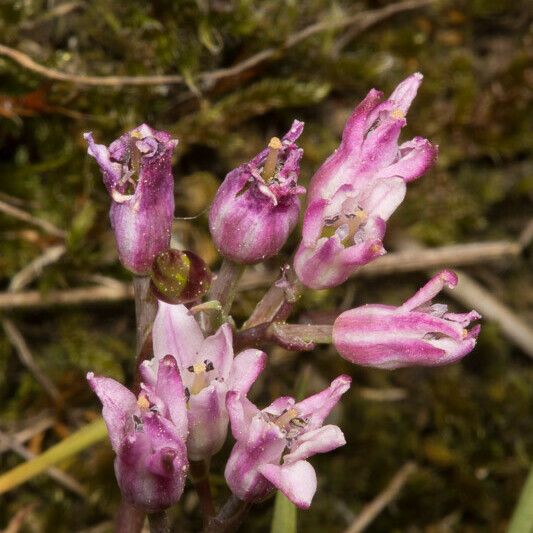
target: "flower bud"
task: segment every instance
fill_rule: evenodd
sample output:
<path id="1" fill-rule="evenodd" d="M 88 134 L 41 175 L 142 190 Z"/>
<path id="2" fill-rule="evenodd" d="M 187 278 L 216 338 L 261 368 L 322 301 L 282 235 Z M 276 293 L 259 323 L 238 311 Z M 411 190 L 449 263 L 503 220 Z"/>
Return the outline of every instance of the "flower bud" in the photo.
<path id="1" fill-rule="evenodd" d="M 285 243 L 298 221 L 300 205 L 299 196 L 305 192 L 304 188 L 297 185 L 299 173 L 299 161 L 303 153 L 295 142 L 303 130 L 303 123 L 294 120 L 292 127 L 282 139 L 272 138 L 268 148 L 264 150 L 248 163 L 242 165 L 228 174 L 217 192 L 209 213 L 209 226 L 216 247 L 223 256 L 238 263 L 251 264 L 265 260 L 277 254 Z"/>
<path id="2" fill-rule="evenodd" d="M 197 255 L 192 252 L 169 249 L 157 255 L 152 266 L 151 281 L 151 290 L 158 299 L 170 304 L 184 304 L 199 300 L 209 289 L 212 277 L 210 270 L 203 260 Z"/>
<path id="3" fill-rule="evenodd" d="M 95 143 L 91 133 L 83 134 L 89 145 L 88 152 L 97 162 L 102 172 L 104 183 L 111 197 L 110 219 L 115 235 L 119 256 L 123 265 L 134 273 L 141 275 L 148 274 L 154 258 L 169 247 L 174 213 L 174 186 L 170 159 L 178 140 L 172 140 L 168 133 L 154 130 L 144 123 L 114 141 L 109 147 Z"/>
<path id="4" fill-rule="evenodd" d="M 449 313 L 445 304 L 432 304 L 431 299 L 439 293 L 445 285 L 453 289 L 457 283 L 457 277 L 455 273 L 445 270 L 435 276 L 411 298 L 399 307 L 373 304 L 359 307 L 342 313 L 336 320 L 333 327 L 333 344 L 342 357 L 355 364 L 386 369 L 393 369 L 409 366 L 438 366 L 454 363 L 472 351 L 480 330 L 479 324 L 467 330 L 471 322 L 482 317 L 475 311 L 460 314 Z"/>

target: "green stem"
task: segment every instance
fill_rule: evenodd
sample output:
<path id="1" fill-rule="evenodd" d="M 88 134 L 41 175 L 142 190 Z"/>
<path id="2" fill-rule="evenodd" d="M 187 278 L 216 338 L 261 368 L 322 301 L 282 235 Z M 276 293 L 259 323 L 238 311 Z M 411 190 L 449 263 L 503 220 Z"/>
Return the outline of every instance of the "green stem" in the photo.
<path id="1" fill-rule="evenodd" d="M 510 524 L 509 523 L 508 533 L 529 533 L 533 532 L 533 466 L 532 466 L 523 488 L 518 502 L 513 513 Z"/>

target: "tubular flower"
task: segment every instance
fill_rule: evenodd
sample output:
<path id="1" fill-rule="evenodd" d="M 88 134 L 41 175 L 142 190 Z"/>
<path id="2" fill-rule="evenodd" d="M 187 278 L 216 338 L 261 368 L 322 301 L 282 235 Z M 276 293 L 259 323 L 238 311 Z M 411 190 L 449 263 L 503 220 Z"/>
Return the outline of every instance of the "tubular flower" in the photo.
<path id="1" fill-rule="evenodd" d="M 482 317 L 475 311 L 461 314 L 449 313 L 445 304 L 432 304 L 431 300 L 446 286 L 453 288 L 457 285 L 457 275 L 452 271 L 444 270 L 434 277 L 412 297 L 399 307 L 374 304 L 362 306 L 342 313 L 336 320 L 333 327 L 333 342 L 340 355 L 349 361 L 359 365 L 387 369 L 394 369 L 407 366 L 437 366 L 449 364 L 457 361 L 472 351 L 480 330 L 479 324 L 467 330 L 471 322 Z"/>
<path id="2" fill-rule="evenodd" d="M 102 172 L 104 183 L 111 197 L 112 202 L 110 212 L 111 225 L 114 231 L 120 260 L 126 268 L 137 274 L 147 274 L 156 255 L 169 248 L 174 211 L 173 179 L 170 159 L 178 140 L 172 140 L 168 133 L 154 130 L 146 124 L 142 124 L 114 141 L 109 147 L 96 144 L 91 133 L 83 134 L 89 145 L 88 152 L 97 162 Z"/>
<path id="3" fill-rule="evenodd" d="M 188 468 L 187 454 L 185 443 L 187 435 L 187 424 L 184 392 L 175 359 L 169 355 L 161 361 L 154 383 L 149 387 L 143 384 L 138 398 L 124 386 L 110 378 L 96 376 L 91 372 L 86 375 L 90 385 L 103 404 L 103 416 L 107 426 L 113 450 L 116 454 L 115 463 L 115 472 L 118 483 L 124 498 L 134 506 L 148 512 L 155 512 L 163 510 L 177 502 L 182 495 Z"/>
<path id="4" fill-rule="evenodd" d="M 295 144 L 303 129 L 304 123 L 295 120 L 290 129 L 281 140 L 275 137 L 271 139 L 269 146 L 249 162 L 242 165 L 229 173 L 217 192 L 209 213 L 209 227 L 216 246 L 222 255 L 238 263 L 252 264 L 267 259 L 277 254 L 298 222 L 300 203 L 299 196 L 306 190 L 297 184 L 300 169 L 298 165 L 304 151 Z"/>
<path id="5" fill-rule="evenodd" d="M 317 487 L 316 472 L 306 459 L 317 453 L 324 453 L 335 449 L 345 444 L 345 439 L 341 429 L 334 425 L 323 425 L 324 420 L 350 386 L 351 380 L 348 376 L 343 375 L 334 380 L 328 388 L 298 403 L 293 398 L 283 397 L 276 400 L 267 408 L 261 411 L 247 399 L 237 392 L 229 392 L 227 399 L 227 404 L 233 435 L 237 441 L 232 451 L 225 470 L 225 478 L 231 490 L 238 498 L 250 502 L 262 500 L 276 488 L 280 490 L 298 507 L 305 509 L 309 507 Z"/>
<path id="6" fill-rule="evenodd" d="M 260 350 L 248 349 L 234 357 L 231 327 L 227 323 L 221 326 L 215 334 L 204 339 L 202 332 L 195 319 L 183 305 L 171 305 L 160 301 L 152 332 L 154 353 L 154 359 L 143 363 L 140 368 L 143 379 L 146 383 L 154 383 L 158 364 L 167 354 L 171 354 L 176 358 L 185 389 L 188 425 L 189 432 L 187 442 L 188 455 L 191 460 L 207 459 L 220 450 L 227 435 L 228 416 L 226 408 L 226 395 L 228 391 L 234 390 L 245 396 L 266 365 L 266 355 Z"/>
<path id="7" fill-rule="evenodd" d="M 405 116 L 416 94 L 423 77 L 418 72 L 400 83 L 388 99 L 382 102 L 382 93 L 373 89 L 357 107 L 346 123 L 340 146 L 323 164 L 312 178 L 309 188 L 308 205 L 304 219 L 302 241 L 297 251 L 294 263 L 295 271 L 304 285 L 317 289 L 334 287 L 344 282 L 356 269 L 385 253 L 382 242 L 386 229 L 386 222 L 403 200 L 406 192 L 406 184 L 424 174 L 436 159 L 438 148 L 419 136 L 398 146 L 398 138 L 406 122 Z"/>

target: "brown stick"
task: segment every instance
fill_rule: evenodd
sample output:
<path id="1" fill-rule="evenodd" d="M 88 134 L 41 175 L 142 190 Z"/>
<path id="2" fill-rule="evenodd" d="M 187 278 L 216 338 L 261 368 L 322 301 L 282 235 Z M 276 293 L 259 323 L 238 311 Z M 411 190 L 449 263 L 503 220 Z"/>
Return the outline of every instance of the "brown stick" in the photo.
<path id="1" fill-rule="evenodd" d="M 498 324 L 503 334 L 512 342 L 521 349 L 529 356 L 533 358 L 533 329 L 519 316 L 511 309 L 496 298 L 486 289 L 466 273 L 455 270 L 459 278 L 459 283 L 455 289 L 445 289 L 449 296 L 465 305 L 468 308 L 474 308 L 481 314 L 484 319 L 492 320 Z"/>
<path id="2" fill-rule="evenodd" d="M 19 208 L 11 205 L 1 200 L 0 201 L 0 211 L 15 218 L 39 227 L 49 234 L 62 239 L 66 236 L 66 232 L 58 228 L 54 225 L 47 221 L 34 216 Z M 0 55 L 3 47 L 0 44 Z"/>
<path id="3" fill-rule="evenodd" d="M 370 11 L 362 11 L 351 16 L 339 18 L 335 20 L 315 23 L 289 37 L 281 46 L 266 49 L 237 64 L 230 67 L 201 73 L 197 76 L 198 80 L 207 84 L 212 84 L 221 79 L 237 75 L 264 62 L 273 58 L 281 52 L 292 47 L 315 34 L 330 30 L 335 30 L 358 24 L 361 32 L 373 25 L 389 17 L 402 12 L 417 9 L 432 4 L 436 0 L 407 0 L 388 5 L 383 8 Z M 90 86 L 141 86 L 167 84 L 185 84 L 186 80 L 180 75 L 122 76 L 97 76 L 69 74 L 55 69 L 44 67 L 22 52 L 4 45 L 0 45 L 0 55 L 8 57 L 23 67 L 48 79 Z"/>
<path id="4" fill-rule="evenodd" d="M 398 471 L 384 490 L 373 500 L 362 509 L 350 526 L 343 533 L 359 533 L 365 530 L 370 524 L 383 510 L 388 505 L 395 499 L 411 475 L 416 471 L 417 467 L 413 462 L 408 462 Z"/>
<path id="5" fill-rule="evenodd" d="M 353 276 L 371 277 L 403 272 L 414 272 L 432 268 L 464 266 L 515 258 L 519 256 L 523 248 L 521 242 L 499 241 L 446 246 L 430 249 L 396 252 L 390 253 L 359 269 Z M 42 307 L 110 303 L 133 299 L 133 286 L 117 281 L 115 286 L 107 285 L 52 291 L 43 294 L 38 291 L 27 291 L 14 294 L 6 292 L 0 294 L 0 309 L 32 309 Z M 238 286 L 239 290 L 248 290 L 272 285 L 279 274 L 275 273 L 259 274 L 249 270 L 243 276 Z M 280 289 L 280 295 L 284 292 Z"/>
<path id="6" fill-rule="evenodd" d="M 48 394 L 56 405 L 60 404 L 61 398 L 59 391 L 54 384 L 48 377 L 39 367 L 35 361 L 31 352 L 23 336 L 13 322 L 9 319 L 2 319 L 2 325 L 7 337 L 15 349 L 21 361 L 32 374 L 39 383 Z"/>
<path id="7" fill-rule="evenodd" d="M 63 243 L 46 249 L 45 252 L 34 259 L 12 277 L 8 287 L 9 291 L 20 291 L 28 285 L 35 279 L 40 276 L 45 267 L 58 261 L 66 252 L 66 247 Z"/>
<path id="8" fill-rule="evenodd" d="M 27 291 L 16 293 L 5 292 L 0 294 L 0 309 L 31 309 L 43 307 L 70 305 L 84 305 L 98 303 L 110 303 L 133 299 L 133 286 L 128 284 L 124 284 L 120 287 L 98 286 L 52 291 L 46 293 L 42 293 L 38 291 Z"/>
<path id="9" fill-rule="evenodd" d="M 35 417 L 31 420 L 31 424 L 26 428 L 18 431 L 9 437 L 18 444 L 23 445 L 28 440 L 36 435 L 45 431 L 54 425 L 55 421 L 53 417 L 49 416 L 44 413 L 44 417 L 41 416 Z M 0 445 L 0 454 L 12 448 L 5 443 Z"/>

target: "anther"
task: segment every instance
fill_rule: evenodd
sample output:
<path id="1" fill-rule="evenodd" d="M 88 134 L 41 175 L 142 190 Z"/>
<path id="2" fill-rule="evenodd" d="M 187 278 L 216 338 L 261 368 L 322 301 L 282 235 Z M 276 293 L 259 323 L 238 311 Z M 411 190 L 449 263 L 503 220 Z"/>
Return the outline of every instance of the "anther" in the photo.
<path id="1" fill-rule="evenodd" d="M 278 137 L 272 137 L 268 145 L 269 151 L 264 164 L 263 169 L 262 177 L 264 181 L 268 181 L 274 176 L 276 169 L 279 153 L 282 147 L 282 143 Z"/>

